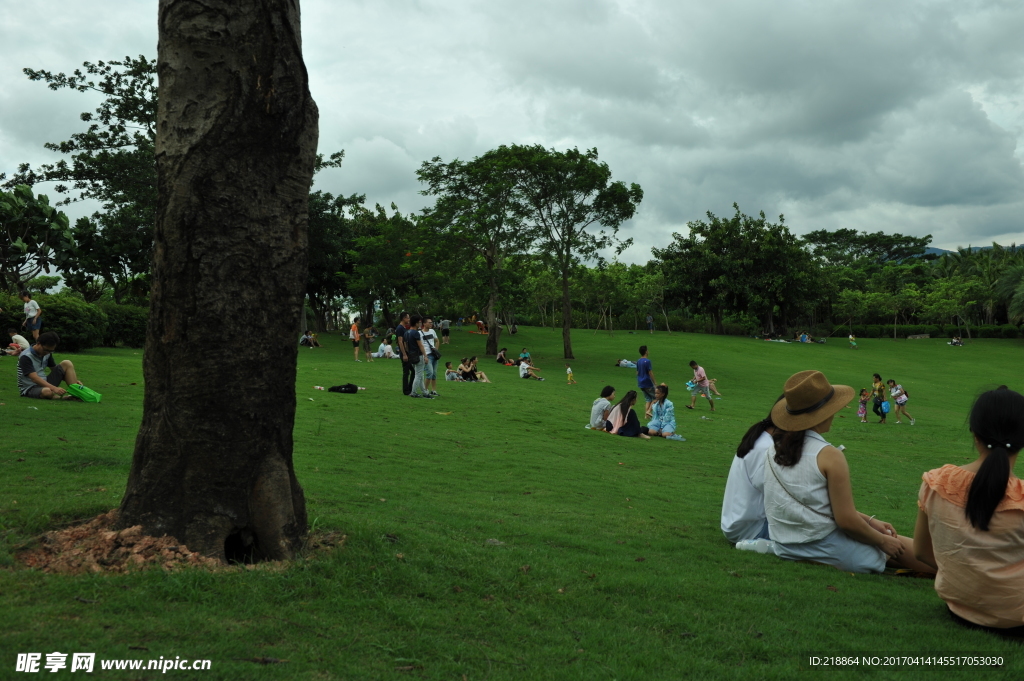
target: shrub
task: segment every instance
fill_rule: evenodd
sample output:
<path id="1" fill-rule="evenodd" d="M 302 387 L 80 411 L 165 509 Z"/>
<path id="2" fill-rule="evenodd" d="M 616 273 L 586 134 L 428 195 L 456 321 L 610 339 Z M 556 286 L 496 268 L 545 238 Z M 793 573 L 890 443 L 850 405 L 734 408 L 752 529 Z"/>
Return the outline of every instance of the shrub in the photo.
<path id="1" fill-rule="evenodd" d="M 1010 324 L 1006 324 L 1001 327 L 1001 333 L 1003 338 L 1009 338 L 1007 339 L 1017 338 L 1019 335 L 1019 329 L 1014 325 Z"/>
<path id="2" fill-rule="evenodd" d="M 99 306 L 106 314 L 108 319 L 103 342 L 105 346 L 113 347 L 119 344 L 134 348 L 144 347 L 148 320 L 148 311 L 145 307 L 130 305 L 120 305 L 112 303 L 104 303 Z"/>
<path id="3" fill-rule="evenodd" d="M 68 352 L 75 352 L 102 345 L 107 323 L 107 315 L 100 308 L 72 295 L 57 294 L 50 296 L 41 296 L 35 297 L 42 309 L 42 331 L 55 331 L 60 337 L 59 351 Z"/>
<path id="4" fill-rule="evenodd" d="M 978 338 L 1003 338 L 1000 326 L 990 325 L 986 325 L 972 329 L 972 335 Z"/>

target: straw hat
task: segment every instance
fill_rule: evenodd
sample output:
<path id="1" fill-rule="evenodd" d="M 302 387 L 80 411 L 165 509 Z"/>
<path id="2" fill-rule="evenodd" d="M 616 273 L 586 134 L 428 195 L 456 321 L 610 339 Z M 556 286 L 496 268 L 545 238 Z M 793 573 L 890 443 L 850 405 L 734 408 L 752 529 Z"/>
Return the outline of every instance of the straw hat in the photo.
<path id="1" fill-rule="evenodd" d="M 843 385 L 831 385 L 823 373 L 813 370 L 807 370 L 795 374 L 788 379 L 784 388 L 784 397 L 773 408 L 771 414 L 772 420 L 779 428 L 789 431 L 800 431 L 809 429 L 825 421 L 845 406 L 853 399 L 855 392 L 852 387 Z"/>

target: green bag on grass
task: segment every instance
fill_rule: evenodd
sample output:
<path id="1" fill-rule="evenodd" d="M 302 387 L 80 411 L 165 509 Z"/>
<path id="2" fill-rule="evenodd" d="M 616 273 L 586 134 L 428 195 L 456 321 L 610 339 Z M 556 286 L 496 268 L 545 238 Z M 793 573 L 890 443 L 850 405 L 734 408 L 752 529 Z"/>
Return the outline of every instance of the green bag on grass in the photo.
<path id="1" fill-rule="evenodd" d="M 83 385 L 75 384 L 68 384 L 68 391 L 69 393 L 85 402 L 99 403 L 103 395 Z"/>

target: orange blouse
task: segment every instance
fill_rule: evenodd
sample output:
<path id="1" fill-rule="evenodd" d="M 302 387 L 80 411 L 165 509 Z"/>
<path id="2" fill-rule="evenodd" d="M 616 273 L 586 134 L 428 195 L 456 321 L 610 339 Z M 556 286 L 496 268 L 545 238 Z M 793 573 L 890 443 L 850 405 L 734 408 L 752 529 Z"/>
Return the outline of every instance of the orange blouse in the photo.
<path id="1" fill-rule="evenodd" d="M 941 468 L 925 472 L 919 495 L 918 506 L 927 516 L 938 571 L 935 583 L 936 591 L 954 613 L 979 625 L 1002 628 L 1024 626 L 1024 480 L 1011 476 L 1008 482 L 1006 493 L 990 520 L 988 531 L 981 531 L 970 525 L 964 510 L 970 485 L 975 473 L 947 464 Z"/>

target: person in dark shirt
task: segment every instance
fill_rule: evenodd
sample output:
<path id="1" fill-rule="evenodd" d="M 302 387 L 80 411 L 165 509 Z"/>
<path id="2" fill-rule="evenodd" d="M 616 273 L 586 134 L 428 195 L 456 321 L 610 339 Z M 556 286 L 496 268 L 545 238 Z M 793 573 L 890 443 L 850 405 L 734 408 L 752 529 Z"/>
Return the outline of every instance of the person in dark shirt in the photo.
<path id="1" fill-rule="evenodd" d="M 56 332 L 45 332 L 39 335 L 38 341 L 27 350 L 20 354 L 18 362 L 18 380 L 20 396 L 44 399 L 78 399 L 67 393 L 66 389 L 59 387 L 61 382 L 81 385 L 71 360 L 64 360 L 57 364 L 51 356 L 60 340 Z"/>
<path id="2" fill-rule="evenodd" d="M 404 312 L 400 315 L 399 324 L 394 328 L 396 350 L 402 361 L 402 389 L 404 395 L 409 395 L 411 391 L 414 374 L 414 368 L 409 362 L 405 346 L 404 335 L 410 328 L 409 321 L 410 317 L 408 313 Z"/>
<path id="3" fill-rule="evenodd" d="M 410 389 L 410 397 L 427 398 L 432 399 L 425 387 L 424 382 L 425 365 L 427 358 L 421 330 L 422 320 L 420 316 L 414 314 L 410 319 L 411 329 L 405 332 L 404 339 L 404 346 L 405 352 L 403 359 L 407 358 L 414 371 L 414 379 Z"/>
<path id="4" fill-rule="evenodd" d="M 637 369 L 637 381 L 638 387 L 643 394 L 645 401 L 645 415 L 647 419 L 651 419 L 651 412 L 653 403 L 655 399 L 655 381 L 652 369 L 652 364 L 648 356 L 648 349 L 645 344 L 639 348 L 640 357 L 636 363 Z"/>

